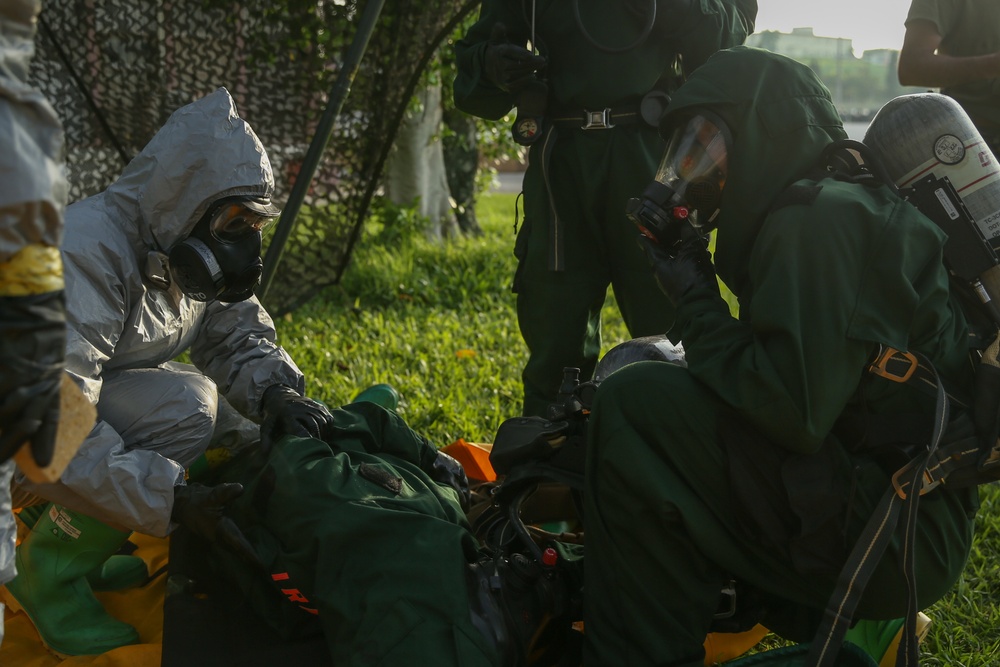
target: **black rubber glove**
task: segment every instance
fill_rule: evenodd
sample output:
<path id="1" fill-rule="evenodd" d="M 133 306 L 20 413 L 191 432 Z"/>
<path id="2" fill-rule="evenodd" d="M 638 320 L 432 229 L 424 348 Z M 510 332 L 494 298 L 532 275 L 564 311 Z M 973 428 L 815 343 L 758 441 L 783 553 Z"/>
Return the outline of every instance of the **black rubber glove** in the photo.
<path id="1" fill-rule="evenodd" d="M 171 515 L 173 520 L 209 542 L 224 547 L 245 561 L 257 567 L 263 567 L 250 543 L 234 521 L 224 514 L 225 506 L 243 493 L 243 486 L 238 483 L 225 483 L 210 487 L 195 483 L 174 487 L 174 503 Z"/>
<path id="2" fill-rule="evenodd" d="M 705 287 L 719 293 L 719 289 L 716 274 L 706 242 L 702 237 L 693 237 L 676 246 L 670 251 L 643 235 L 639 235 L 639 243 L 653 271 L 657 284 L 675 307 L 685 294 L 697 287 Z"/>
<path id="3" fill-rule="evenodd" d="M 65 361 L 66 323 L 64 294 L 61 290 L 38 295 L 15 297 L 0 297 L 0 464 L 14 455 L 24 442 L 29 442 L 34 460 L 41 467 L 50 464 L 54 450 L 60 410 L 59 391 Z"/>
<path id="4" fill-rule="evenodd" d="M 265 451 L 269 450 L 274 441 L 285 435 L 292 435 L 303 437 L 321 438 L 325 426 L 333 421 L 333 416 L 324 405 L 316 401 L 302 396 L 286 385 L 274 385 L 266 390 L 262 398 L 261 444 Z"/>
<path id="5" fill-rule="evenodd" d="M 511 43 L 507 39 L 505 26 L 498 22 L 493 28 L 484 56 L 485 76 L 502 90 L 516 94 L 535 78 L 535 73 L 544 68 L 546 61 L 544 57 L 536 55 L 524 48 Z"/>
<path id="6" fill-rule="evenodd" d="M 438 451 L 429 476 L 436 482 L 453 488 L 458 494 L 462 510 L 468 510 L 471 499 L 471 494 L 467 477 L 463 467 L 459 461 L 443 452 Z"/>

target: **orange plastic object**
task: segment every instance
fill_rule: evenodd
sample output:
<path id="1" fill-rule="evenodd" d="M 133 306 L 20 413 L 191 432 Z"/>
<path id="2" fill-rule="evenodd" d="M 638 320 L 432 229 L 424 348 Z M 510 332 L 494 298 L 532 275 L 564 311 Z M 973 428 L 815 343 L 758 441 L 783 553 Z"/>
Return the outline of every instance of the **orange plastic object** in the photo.
<path id="1" fill-rule="evenodd" d="M 470 480 L 476 480 L 486 482 L 496 481 L 497 476 L 489 460 L 489 454 L 492 448 L 492 444 L 469 443 L 460 438 L 440 450 L 451 456 L 460 462 Z"/>
<path id="2" fill-rule="evenodd" d="M 739 633 L 711 633 L 707 635 L 704 645 L 705 651 L 705 666 L 711 666 L 731 660 L 747 652 L 764 638 L 770 630 L 761 625 L 757 625 L 748 631 Z"/>

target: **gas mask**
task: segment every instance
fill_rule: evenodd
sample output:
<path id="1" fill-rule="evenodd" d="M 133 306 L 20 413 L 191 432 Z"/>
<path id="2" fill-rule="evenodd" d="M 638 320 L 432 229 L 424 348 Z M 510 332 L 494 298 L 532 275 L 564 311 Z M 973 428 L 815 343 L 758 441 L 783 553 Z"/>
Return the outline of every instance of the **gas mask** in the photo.
<path id="1" fill-rule="evenodd" d="M 725 123 L 713 113 L 706 111 L 697 111 L 675 126 L 668 136 L 668 144 L 654 179 L 639 198 L 631 198 L 626 206 L 626 214 L 639 228 L 644 235 L 666 247 L 672 247 L 695 235 L 704 236 L 714 228 L 728 169 L 728 153 L 732 144 L 731 135 Z"/>
<path id="2" fill-rule="evenodd" d="M 204 302 L 214 300 L 227 303 L 245 300 L 251 296 L 262 275 L 261 247 L 263 229 L 275 219 L 280 211 L 266 199 L 252 199 L 236 197 L 220 200 L 211 206 L 198 222 L 187 238 L 173 246 L 169 252 L 169 264 L 171 277 L 185 295 L 195 300 Z"/>

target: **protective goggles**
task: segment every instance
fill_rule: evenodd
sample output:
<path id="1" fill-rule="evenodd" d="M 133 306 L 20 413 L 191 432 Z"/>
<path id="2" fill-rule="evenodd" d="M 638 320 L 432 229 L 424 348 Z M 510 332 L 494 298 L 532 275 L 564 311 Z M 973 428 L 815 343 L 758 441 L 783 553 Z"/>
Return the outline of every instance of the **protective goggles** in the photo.
<path id="1" fill-rule="evenodd" d="M 708 224 L 717 212 L 728 171 L 728 153 L 731 140 L 728 128 L 723 121 L 710 112 L 702 111 L 690 117 L 683 123 L 675 127 L 668 137 L 668 145 L 654 179 L 669 187 L 682 200 L 699 213 L 700 220 L 691 220 L 695 224 Z"/>
<path id="2" fill-rule="evenodd" d="M 272 212 L 265 213 L 248 208 L 245 202 L 236 202 L 230 201 L 219 205 L 211 214 L 209 225 L 209 231 L 214 238 L 221 242 L 234 242 L 252 233 L 261 233 L 277 218 Z"/>

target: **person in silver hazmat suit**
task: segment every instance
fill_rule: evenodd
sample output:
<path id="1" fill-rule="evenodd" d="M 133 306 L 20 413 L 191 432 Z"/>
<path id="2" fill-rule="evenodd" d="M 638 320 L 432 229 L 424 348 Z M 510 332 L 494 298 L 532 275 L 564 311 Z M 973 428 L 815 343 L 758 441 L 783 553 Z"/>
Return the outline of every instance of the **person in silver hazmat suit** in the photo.
<path id="1" fill-rule="evenodd" d="M 240 546 L 246 541 L 222 513 L 223 506 L 243 491 L 239 483 L 209 487 L 185 483 L 185 471 L 207 448 L 264 445 L 278 432 L 316 437 L 331 413 L 321 404 L 304 397 L 304 375 L 277 342 L 273 322 L 253 293 L 262 275 L 261 230 L 280 213 L 271 200 L 275 185 L 267 153 L 249 124 L 240 117 L 229 91 L 221 88 L 175 112 L 109 188 L 68 207 L 63 251 L 67 299 L 66 367 L 98 409 L 98 422 L 57 483 L 38 485 L 17 474 L 18 489 L 52 502 L 26 515 L 33 528 L 17 550 L 18 576 L 6 586 L 6 600 L 27 612 L 47 647 L 65 656 L 98 654 L 139 640 L 134 628 L 110 616 L 91 592 L 97 588 L 118 588 L 144 579 L 145 565 L 135 557 L 114 555 L 132 531 L 163 537 L 181 523 L 203 537 Z M 191 364 L 173 361 L 187 351 Z"/>

